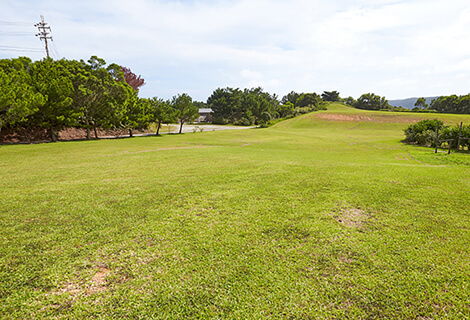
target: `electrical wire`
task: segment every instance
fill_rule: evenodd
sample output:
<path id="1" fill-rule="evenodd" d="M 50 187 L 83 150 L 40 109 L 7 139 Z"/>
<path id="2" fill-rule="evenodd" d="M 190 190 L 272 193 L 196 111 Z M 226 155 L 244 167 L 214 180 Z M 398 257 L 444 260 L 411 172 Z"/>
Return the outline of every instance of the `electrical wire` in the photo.
<path id="1" fill-rule="evenodd" d="M 9 49 L 26 49 L 37 50 L 41 48 L 29 47 L 24 47 L 14 46 L 10 46 L 0 45 L 0 48 Z"/>
<path id="2" fill-rule="evenodd" d="M 0 51 L 5 51 L 22 52 L 44 52 L 44 50 L 37 49 L 33 50 L 29 49 L 8 49 L 0 48 Z"/>
<path id="3" fill-rule="evenodd" d="M 52 45 L 51 47 L 53 52 L 54 52 L 54 54 L 58 60 L 60 57 L 60 55 L 58 51 L 54 41 L 51 41 Z"/>
<path id="4" fill-rule="evenodd" d="M 0 20 L 0 25 L 4 25 L 21 26 L 32 26 L 35 24 L 33 23 L 20 22 L 6 21 Z"/>
<path id="5" fill-rule="evenodd" d="M 16 36 L 14 37 L 21 36 L 34 36 L 34 34 L 30 33 L 5 33 L 0 31 L 0 36 Z"/>

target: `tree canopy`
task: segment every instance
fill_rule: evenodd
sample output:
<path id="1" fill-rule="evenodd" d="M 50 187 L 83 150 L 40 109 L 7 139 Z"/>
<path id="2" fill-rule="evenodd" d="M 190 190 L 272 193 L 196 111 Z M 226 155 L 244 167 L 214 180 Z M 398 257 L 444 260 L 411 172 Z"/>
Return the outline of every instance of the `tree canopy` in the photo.
<path id="1" fill-rule="evenodd" d="M 208 99 L 206 104 L 213 110 L 213 123 L 223 124 L 230 123 L 242 125 L 257 125 L 266 126 L 269 121 L 275 119 L 288 117 L 325 108 L 325 105 L 318 95 L 314 93 L 301 94 L 293 91 L 282 98 L 281 102 L 276 94 L 271 94 L 265 91 L 260 87 L 241 90 L 238 88 L 227 88 L 217 88 Z"/>
<path id="2" fill-rule="evenodd" d="M 355 107 L 359 109 L 372 110 L 378 110 L 391 108 L 388 102 L 385 98 L 380 96 L 373 93 L 362 94 L 361 96 L 356 102 L 355 100 L 354 107 Z"/>
<path id="3" fill-rule="evenodd" d="M 192 98 L 188 94 L 184 93 L 183 94 L 179 94 L 173 97 L 171 104 L 174 109 L 175 109 L 176 115 L 180 123 L 179 133 L 182 133 L 182 128 L 184 123 L 193 121 L 198 116 L 199 108 L 192 103 Z"/>
<path id="4" fill-rule="evenodd" d="M 470 114 L 470 94 L 466 95 L 460 96 L 455 95 L 447 96 L 442 96 L 432 101 L 428 109 L 436 110 L 437 112 L 446 113 Z"/>
<path id="5" fill-rule="evenodd" d="M 415 104 L 415 106 L 419 108 L 426 109 L 428 106 L 427 102 L 426 104 L 426 99 L 423 97 L 419 98 L 418 98 Z"/>
<path id="6" fill-rule="evenodd" d="M 321 95 L 321 97 L 324 101 L 335 102 L 340 101 L 340 95 L 338 91 L 324 91 Z"/>
<path id="7" fill-rule="evenodd" d="M 51 141 L 56 141 L 58 132 L 64 128 L 73 127 L 83 128 L 87 130 L 87 138 L 90 139 L 90 129 L 94 129 L 97 137 L 96 128 L 119 128 L 126 125 L 141 125 L 136 122 L 127 121 L 133 118 L 131 104 L 136 95 L 133 90 L 125 81 L 121 67 L 115 64 L 111 64 L 107 67 L 104 59 L 92 55 L 88 62 L 64 59 L 55 61 L 49 58 L 33 62 L 29 58 L 6 59 L 0 60 L 0 129 L 5 127 L 14 128 L 41 128 L 47 131 Z"/>

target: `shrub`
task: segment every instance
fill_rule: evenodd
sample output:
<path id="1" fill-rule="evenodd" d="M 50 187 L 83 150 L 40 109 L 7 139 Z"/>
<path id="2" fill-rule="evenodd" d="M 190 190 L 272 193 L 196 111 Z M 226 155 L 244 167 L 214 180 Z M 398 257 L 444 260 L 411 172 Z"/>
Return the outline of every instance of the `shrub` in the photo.
<path id="1" fill-rule="evenodd" d="M 452 127 L 448 126 L 444 126 L 443 122 L 437 119 L 432 120 L 423 120 L 407 127 L 404 131 L 406 137 L 405 140 L 410 143 L 415 143 L 419 145 L 427 145 L 435 147 L 435 144 L 437 127 L 439 127 L 439 140 L 447 140 L 452 139 L 451 143 L 453 148 L 457 146 L 460 127 L 457 125 Z M 463 125 L 462 129 L 461 138 L 470 138 L 470 125 Z M 460 146 L 470 148 L 470 140 L 460 140 Z"/>
<path id="2" fill-rule="evenodd" d="M 415 143 L 421 145 L 425 145 L 432 144 L 435 138 L 435 134 L 437 127 L 444 128 L 444 124 L 441 120 L 435 119 L 431 120 L 423 120 L 409 126 L 404 130 L 405 136 L 406 136 L 405 141 L 411 143 Z"/>

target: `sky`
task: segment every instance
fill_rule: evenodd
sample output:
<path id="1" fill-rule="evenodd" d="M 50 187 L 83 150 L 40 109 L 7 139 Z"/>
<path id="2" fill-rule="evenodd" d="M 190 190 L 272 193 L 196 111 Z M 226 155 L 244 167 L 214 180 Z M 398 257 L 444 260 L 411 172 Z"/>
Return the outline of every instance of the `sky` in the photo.
<path id="1" fill-rule="evenodd" d="M 1 0 L 0 5 L 0 59 L 28 56 L 34 61 L 45 57 L 44 43 L 34 36 L 38 31 L 34 26 L 42 14 L 52 30 L 51 56 L 55 59 L 88 59 L 93 55 L 129 68 L 136 74 L 145 79 L 146 85 L 140 89 L 140 96 L 168 99 L 180 93 L 188 93 L 194 100 L 206 101 L 215 89 L 229 87 L 245 89 L 260 86 L 269 93 L 276 93 L 280 98 L 291 91 L 308 92 L 339 91 L 341 97 L 358 97 L 364 93 L 374 93 L 390 99 L 396 99 L 470 93 L 470 2 L 466 0 L 202 0 L 79 0 Z"/>

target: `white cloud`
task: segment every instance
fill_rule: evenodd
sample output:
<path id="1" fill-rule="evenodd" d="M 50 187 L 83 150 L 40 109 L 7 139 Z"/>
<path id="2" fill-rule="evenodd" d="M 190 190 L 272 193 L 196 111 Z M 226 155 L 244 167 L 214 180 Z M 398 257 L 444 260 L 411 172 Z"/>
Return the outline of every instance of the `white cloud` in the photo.
<path id="1" fill-rule="evenodd" d="M 129 67 L 146 79 L 147 84 L 141 91 L 141 95 L 168 98 L 180 92 L 187 92 L 204 101 L 217 87 L 232 86 L 248 87 L 260 85 L 268 91 L 282 95 L 292 90 L 307 91 L 339 90 L 342 96 L 357 96 L 366 92 L 372 92 L 392 98 L 456 93 L 467 94 L 470 74 L 470 6 L 466 0 L 411 0 L 407 1 L 389 0 L 322 0 L 318 1 L 300 0 L 285 1 L 279 0 L 200 0 L 191 1 L 135 0 L 131 2 L 122 0 L 45 1 L 9 1 L 0 3 L 0 11 L 5 15 L 0 20 L 37 22 L 42 12 L 53 29 L 54 43 L 61 55 L 71 59 L 86 59 L 95 54 L 106 59 Z M 26 47 L 41 46 L 39 40 L 33 37 L 27 41 L 10 37 L 6 43 L 2 37 L 2 43 Z M 0 51 L 0 57 L 13 57 L 18 54 Z M 32 55 L 32 59 L 40 59 L 40 54 Z"/>

